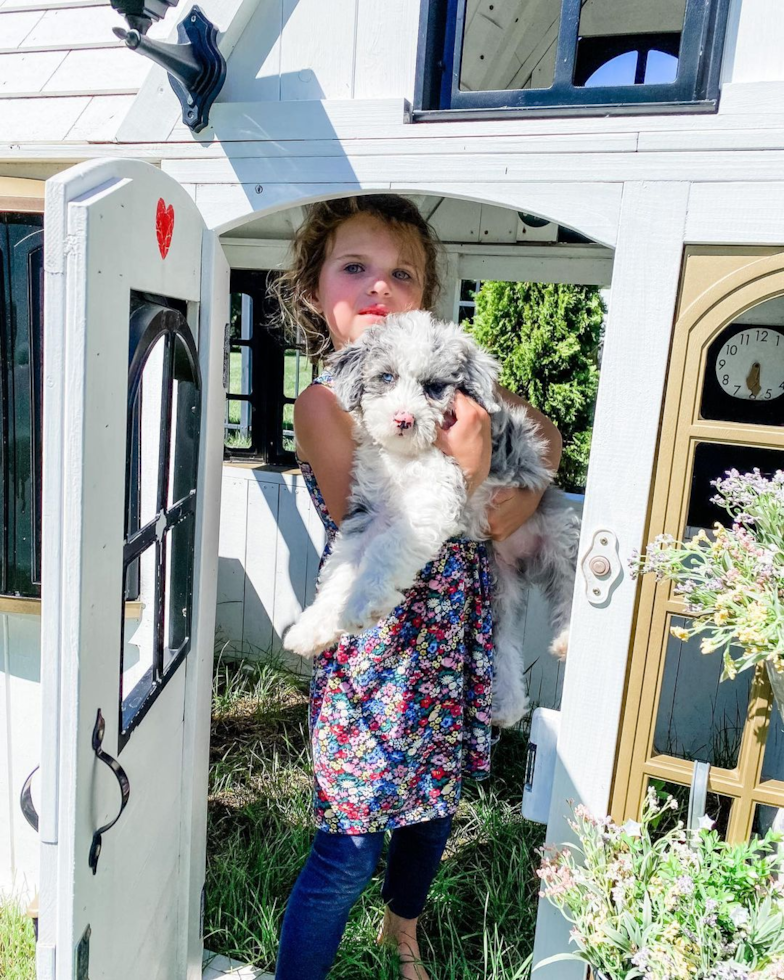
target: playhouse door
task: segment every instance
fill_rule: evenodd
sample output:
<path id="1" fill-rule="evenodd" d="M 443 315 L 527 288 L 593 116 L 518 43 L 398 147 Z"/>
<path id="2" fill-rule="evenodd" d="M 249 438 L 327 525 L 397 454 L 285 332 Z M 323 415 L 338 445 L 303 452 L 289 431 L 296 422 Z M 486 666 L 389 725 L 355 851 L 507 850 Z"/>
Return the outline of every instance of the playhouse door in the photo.
<path id="1" fill-rule="evenodd" d="M 210 694 L 214 628 L 223 405 L 222 352 L 228 301 L 228 270 L 193 201 L 173 179 L 143 162 L 110 160 L 81 165 L 51 180 L 47 186 L 45 236 L 44 440 L 42 630 L 43 737 L 39 829 L 42 846 L 38 964 L 40 980 L 183 980 L 201 975 L 200 900 L 203 888 Z"/>

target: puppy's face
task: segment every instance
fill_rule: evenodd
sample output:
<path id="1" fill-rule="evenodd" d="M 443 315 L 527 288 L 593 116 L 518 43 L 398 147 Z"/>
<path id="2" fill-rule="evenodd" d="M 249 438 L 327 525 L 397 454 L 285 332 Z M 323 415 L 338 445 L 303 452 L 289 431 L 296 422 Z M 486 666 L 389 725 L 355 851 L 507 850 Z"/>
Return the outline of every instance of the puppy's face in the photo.
<path id="1" fill-rule="evenodd" d="M 338 352 L 327 362 L 333 375 L 335 392 L 344 408 L 355 413 L 372 439 L 393 453 L 415 456 L 433 443 L 459 388 L 478 401 L 489 411 L 497 411 L 494 389 L 497 367 L 494 361 L 455 325 L 437 321 L 428 313 L 417 311 L 393 316 L 367 330 L 359 341 Z"/>

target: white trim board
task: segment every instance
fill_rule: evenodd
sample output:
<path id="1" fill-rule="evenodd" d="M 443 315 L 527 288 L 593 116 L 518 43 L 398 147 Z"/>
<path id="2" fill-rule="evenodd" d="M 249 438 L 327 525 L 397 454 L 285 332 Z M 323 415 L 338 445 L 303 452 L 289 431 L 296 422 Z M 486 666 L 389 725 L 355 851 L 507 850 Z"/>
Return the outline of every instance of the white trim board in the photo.
<path id="1" fill-rule="evenodd" d="M 225 184 L 184 185 L 196 200 L 208 225 L 225 234 L 257 216 L 318 200 L 350 194 L 379 192 L 391 189 L 403 194 L 422 194 L 459 198 L 534 213 L 576 230 L 598 243 L 610 247 L 614 245 L 622 192 L 621 183 L 525 183 L 513 181 L 489 185 L 482 182 L 440 182 L 423 183 L 413 180 L 405 183 L 307 183 L 230 185 Z"/>
<path id="2" fill-rule="evenodd" d="M 164 170 L 183 183 L 269 184 L 288 183 L 294 175 L 302 183 L 325 183 L 355 181 L 362 183 L 421 181 L 433 180 L 445 184 L 475 180 L 478 173 L 486 185 L 520 181 L 557 183 L 579 181 L 585 183 L 627 181 L 746 181 L 752 172 L 758 181 L 779 181 L 784 170 L 784 149 L 753 151 L 591 152 L 537 153 L 532 146 L 530 152 L 505 155 L 485 152 L 481 140 L 465 147 L 444 145 L 440 154 L 421 154 L 389 153 L 382 156 L 342 156 L 250 159 L 166 160 L 162 165 Z"/>
<path id="3" fill-rule="evenodd" d="M 661 184 L 649 182 L 629 184 L 625 187 L 594 427 L 580 549 L 583 557 L 596 530 L 608 529 L 617 536 L 624 577 L 604 608 L 591 605 L 586 598 L 584 577 L 578 572 L 572 615 L 572 645 L 564 683 L 556 769 L 546 840 L 559 844 L 569 839 L 567 799 L 584 803 L 594 814 L 606 814 L 613 773 L 636 589 L 626 570 L 626 558 L 642 541 L 658 435 L 659 411 L 655 409 L 662 401 L 681 264 L 689 187 L 684 183 Z M 568 948 L 569 925 L 557 909 L 540 900 L 533 963 Z M 571 980 L 583 975 L 584 967 L 561 964 L 543 969 L 542 980 Z"/>
<path id="4" fill-rule="evenodd" d="M 456 272 L 458 279 L 495 279 L 509 281 L 567 282 L 577 284 L 609 286 L 612 278 L 613 251 L 596 245 L 539 246 L 538 245 L 444 245 L 443 250 L 458 257 Z M 227 260 L 233 269 L 268 269 L 285 268 L 290 243 L 283 240 L 260 240 L 223 238 L 222 243 Z"/>
<path id="5" fill-rule="evenodd" d="M 712 183 L 694 183 L 690 190 L 685 236 L 686 243 L 707 244 L 737 244 L 784 245 L 784 181 L 757 184 L 752 182 Z"/>

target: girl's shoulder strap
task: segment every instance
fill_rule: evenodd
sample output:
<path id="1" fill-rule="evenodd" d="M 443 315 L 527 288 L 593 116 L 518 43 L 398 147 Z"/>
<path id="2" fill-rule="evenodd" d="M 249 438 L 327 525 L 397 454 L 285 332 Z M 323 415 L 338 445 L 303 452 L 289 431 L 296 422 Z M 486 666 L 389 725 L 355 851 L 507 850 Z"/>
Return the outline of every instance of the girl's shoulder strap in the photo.
<path id="1" fill-rule="evenodd" d="M 315 385 L 322 385 L 331 388 L 332 386 L 333 380 L 332 376 L 329 372 L 325 371 L 313 380 L 311 383 Z"/>

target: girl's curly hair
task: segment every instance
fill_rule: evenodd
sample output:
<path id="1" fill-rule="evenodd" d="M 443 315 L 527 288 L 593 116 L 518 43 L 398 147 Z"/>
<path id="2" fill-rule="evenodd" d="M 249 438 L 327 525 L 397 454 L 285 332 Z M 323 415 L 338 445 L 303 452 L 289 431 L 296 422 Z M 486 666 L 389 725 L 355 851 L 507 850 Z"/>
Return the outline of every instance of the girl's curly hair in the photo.
<path id="1" fill-rule="evenodd" d="M 325 320 L 313 303 L 321 271 L 336 229 L 346 220 L 358 214 L 369 214 L 387 224 L 408 243 L 418 243 L 424 254 L 423 308 L 431 309 L 439 292 L 437 265 L 439 246 L 437 236 L 414 204 L 405 198 L 390 194 L 349 197 L 316 203 L 307 207 L 305 219 L 296 233 L 291 245 L 292 265 L 271 283 L 270 290 L 279 303 L 281 323 L 288 343 L 303 349 L 313 364 L 331 349 L 331 341 Z"/>

